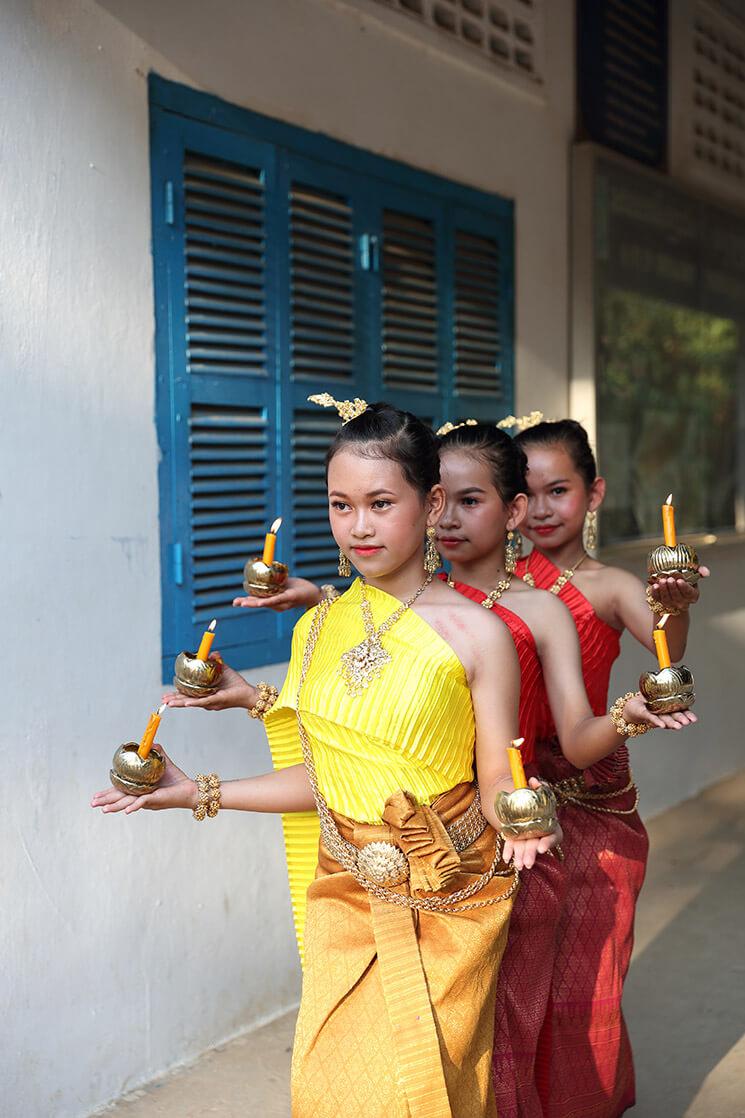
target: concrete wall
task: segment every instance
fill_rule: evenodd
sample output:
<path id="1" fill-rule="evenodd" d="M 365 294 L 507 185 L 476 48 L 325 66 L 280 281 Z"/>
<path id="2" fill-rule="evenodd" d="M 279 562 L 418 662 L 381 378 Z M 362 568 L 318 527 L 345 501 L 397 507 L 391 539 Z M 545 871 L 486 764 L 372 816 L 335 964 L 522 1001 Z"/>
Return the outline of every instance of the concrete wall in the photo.
<path id="1" fill-rule="evenodd" d="M 2 0 L 0 15 L 2 290 L 0 449 L 0 538 L 3 542 L 3 630 L 13 655 L 0 716 L 5 795 L 0 824 L 3 858 L 3 913 L 0 925 L 3 1111 L 28 1118 L 77 1116 L 298 998 L 298 978 L 278 822 L 260 817 L 224 816 L 197 826 L 186 813 L 105 818 L 87 808 L 91 793 L 104 784 L 115 745 L 138 734 L 159 695 L 160 618 L 146 75 L 151 69 L 259 110 L 517 199 L 518 407 L 563 411 L 567 397 L 567 157 L 572 107 L 572 4 L 567 0 L 549 3 L 546 101 L 527 99 L 405 41 L 346 5 L 309 0 L 124 2 L 114 14 L 87 0 Z M 161 735 L 188 771 L 212 766 L 227 778 L 264 770 L 270 764 L 260 731 L 239 714 L 171 712 Z M 281 666 L 256 673 L 279 682 Z"/>

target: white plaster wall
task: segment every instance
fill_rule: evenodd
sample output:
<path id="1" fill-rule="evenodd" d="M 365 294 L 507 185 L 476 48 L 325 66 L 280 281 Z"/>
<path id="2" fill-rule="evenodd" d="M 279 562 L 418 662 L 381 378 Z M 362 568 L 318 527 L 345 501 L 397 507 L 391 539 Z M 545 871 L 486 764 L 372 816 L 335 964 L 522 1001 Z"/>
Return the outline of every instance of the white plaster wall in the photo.
<path id="1" fill-rule="evenodd" d="M 278 821 L 229 813 L 197 826 L 186 812 L 106 818 L 87 808 L 92 791 L 105 786 L 113 748 L 137 734 L 159 696 L 160 607 L 146 74 L 150 68 L 177 78 L 179 72 L 89 0 L 2 0 L 0 7 L 0 274 L 0 531 L 2 628 L 13 670 L 4 672 L 0 738 L 3 781 L 0 857 L 0 1113 L 17 1118 L 75 1117 L 214 1042 L 297 1001 L 299 983 Z M 227 777 L 270 768 L 262 734 L 237 713 L 216 715 L 174 713 L 164 725 L 164 738 L 190 772 L 208 765 Z"/>

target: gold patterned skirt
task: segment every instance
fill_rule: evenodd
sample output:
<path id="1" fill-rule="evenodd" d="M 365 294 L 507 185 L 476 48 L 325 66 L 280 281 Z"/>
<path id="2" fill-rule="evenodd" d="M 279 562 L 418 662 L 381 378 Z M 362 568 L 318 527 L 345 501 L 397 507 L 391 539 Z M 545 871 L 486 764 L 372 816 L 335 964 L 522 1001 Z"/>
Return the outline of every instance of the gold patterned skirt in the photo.
<path id="1" fill-rule="evenodd" d="M 292 1116 L 300 1118 L 497 1118 L 491 1083 L 491 1069 L 496 981 L 506 941 L 515 883 L 512 875 L 495 876 L 470 900 L 447 911 L 413 910 L 370 893 L 334 861 L 321 843 L 317 876 L 308 890 L 303 989 L 293 1055 L 292 1078 Z M 393 842 L 406 851 L 412 875 L 393 892 L 418 898 L 443 897 L 468 888 L 494 862 L 497 836 L 490 826 L 457 855 L 444 830 L 428 809 L 414 809 L 403 792 L 388 800 L 382 825 L 361 824 L 337 814 L 333 817 L 343 837 L 360 849 L 372 842 Z M 476 794 L 473 784 L 460 784 L 430 805 L 443 825 L 454 830 Z M 446 881 L 446 889 L 422 889 Z"/>

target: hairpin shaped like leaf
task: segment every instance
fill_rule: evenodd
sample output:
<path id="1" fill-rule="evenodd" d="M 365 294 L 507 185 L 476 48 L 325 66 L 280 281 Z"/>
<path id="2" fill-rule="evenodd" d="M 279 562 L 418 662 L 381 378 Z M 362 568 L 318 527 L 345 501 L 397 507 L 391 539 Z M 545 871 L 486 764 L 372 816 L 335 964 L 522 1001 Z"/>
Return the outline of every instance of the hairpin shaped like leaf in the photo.
<path id="1" fill-rule="evenodd" d="M 348 400 L 338 401 L 328 393 L 323 393 L 308 396 L 308 401 L 323 407 L 334 407 L 337 411 L 344 425 L 345 424 L 361 415 L 368 407 L 367 402 L 360 398 L 356 398 L 352 401 Z"/>

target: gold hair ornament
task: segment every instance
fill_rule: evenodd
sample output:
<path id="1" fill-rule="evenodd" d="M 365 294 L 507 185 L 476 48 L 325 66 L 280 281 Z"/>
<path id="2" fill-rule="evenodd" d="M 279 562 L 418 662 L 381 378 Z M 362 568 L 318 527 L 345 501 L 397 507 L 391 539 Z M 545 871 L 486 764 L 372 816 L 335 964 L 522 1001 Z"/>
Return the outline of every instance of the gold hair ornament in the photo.
<path id="1" fill-rule="evenodd" d="M 458 423 L 447 422 L 440 427 L 436 432 L 437 437 L 442 437 L 453 431 L 465 426 L 473 426 L 478 425 L 479 421 L 476 419 L 467 419 Z"/>
<path id="2" fill-rule="evenodd" d="M 344 424 L 360 416 L 369 406 L 367 402 L 360 398 L 349 400 L 338 401 L 328 393 L 323 393 L 308 396 L 308 401 L 323 407 L 335 407 Z"/>
<path id="3" fill-rule="evenodd" d="M 513 415 L 507 416 L 496 423 L 496 427 L 501 430 L 515 428 L 519 433 L 544 421 L 544 414 L 538 410 L 533 410 L 529 414 L 518 417 Z"/>

